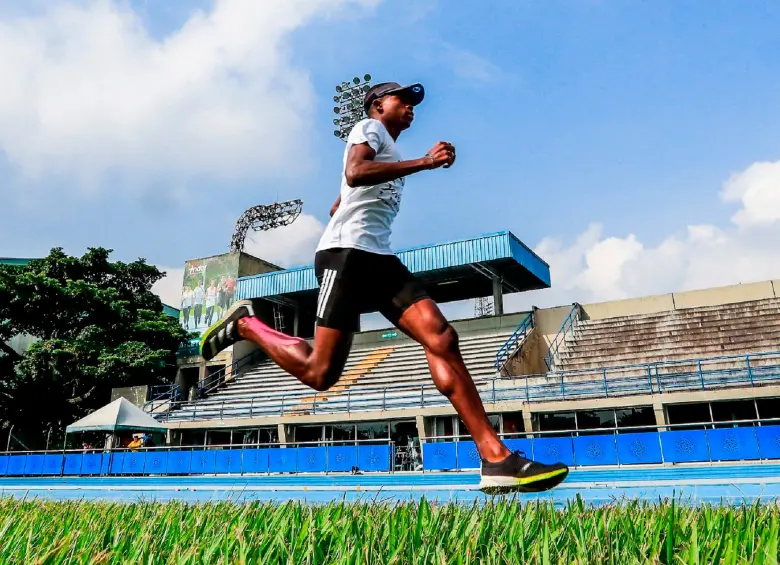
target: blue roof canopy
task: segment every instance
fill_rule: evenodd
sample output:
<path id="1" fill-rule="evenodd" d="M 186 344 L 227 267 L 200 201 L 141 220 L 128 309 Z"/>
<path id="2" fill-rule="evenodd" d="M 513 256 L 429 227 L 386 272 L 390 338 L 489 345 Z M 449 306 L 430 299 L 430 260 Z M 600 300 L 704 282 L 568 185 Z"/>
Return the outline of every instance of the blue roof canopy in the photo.
<path id="1" fill-rule="evenodd" d="M 549 265 L 510 232 L 504 231 L 478 237 L 430 245 L 419 246 L 398 251 L 396 255 L 422 282 L 434 300 L 441 303 L 492 295 L 492 277 L 500 278 L 505 293 L 517 292 L 550 287 Z M 237 285 L 237 298 L 242 299 L 265 299 L 273 301 L 296 303 L 305 307 L 315 307 L 318 288 L 313 266 L 308 266 L 240 278 Z"/>

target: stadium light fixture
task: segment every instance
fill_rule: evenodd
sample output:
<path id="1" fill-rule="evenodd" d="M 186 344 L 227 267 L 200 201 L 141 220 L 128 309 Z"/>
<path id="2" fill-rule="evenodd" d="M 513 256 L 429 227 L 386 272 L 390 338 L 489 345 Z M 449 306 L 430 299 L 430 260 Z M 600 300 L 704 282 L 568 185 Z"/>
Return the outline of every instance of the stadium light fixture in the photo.
<path id="1" fill-rule="evenodd" d="M 260 205 L 249 208 L 238 219 L 231 241 L 230 252 L 239 252 L 243 251 L 247 233 L 250 229 L 254 231 L 264 231 L 288 225 L 295 221 L 301 213 L 303 204 L 299 199 L 265 205 Z"/>
<path id="2" fill-rule="evenodd" d="M 370 88 L 371 74 L 365 74 L 362 79 L 358 77 L 354 77 L 351 81 L 343 81 L 335 87 L 336 93 L 332 101 L 338 105 L 333 108 L 336 117 L 332 120 L 335 127 L 334 135 L 345 142 L 353 126 L 364 117 L 363 102 L 364 96 Z"/>

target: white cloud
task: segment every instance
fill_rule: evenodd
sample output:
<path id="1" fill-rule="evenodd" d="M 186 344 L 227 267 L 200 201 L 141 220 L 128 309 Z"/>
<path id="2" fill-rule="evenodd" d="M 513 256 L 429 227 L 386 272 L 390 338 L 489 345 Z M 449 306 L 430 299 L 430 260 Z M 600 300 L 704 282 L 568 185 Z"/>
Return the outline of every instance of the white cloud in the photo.
<path id="1" fill-rule="evenodd" d="M 291 225 L 263 232 L 249 232 L 245 244 L 245 251 L 249 254 L 286 268 L 313 264 L 315 249 L 325 227 L 317 218 L 308 214 L 301 214 Z"/>
<path id="2" fill-rule="evenodd" d="M 756 163 L 725 181 L 720 197 L 723 201 L 740 205 L 729 226 L 689 225 L 682 232 L 669 235 L 656 246 L 645 245 L 632 234 L 621 236 L 605 236 L 601 225 L 593 224 L 569 245 L 554 237 L 542 239 L 535 251 L 551 265 L 552 288 L 544 290 L 513 295 L 506 300 L 511 310 L 525 309 L 533 305 L 544 307 L 571 303 L 600 301 L 780 278 L 780 161 L 771 163 Z"/>
<path id="3" fill-rule="evenodd" d="M 156 174 L 179 180 L 204 175 L 227 180 L 260 175 L 284 175 L 306 166 L 305 149 L 314 96 L 306 71 L 292 66 L 285 41 L 290 33 L 316 17 L 332 15 L 347 4 L 375 4 L 373 0 L 216 0 L 210 12 L 197 11 L 179 28 L 160 40 L 151 37 L 142 20 L 123 3 L 110 0 L 58 1 L 46 4 L 43 10 L 27 16 L 0 14 L 0 76 L 5 77 L 0 93 L 0 151 L 24 179 L 38 181 L 47 177 L 66 177 L 94 190 L 106 174 L 119 174 L 125 181 L 112 189 L 143 186 L 143 180 Z"/>

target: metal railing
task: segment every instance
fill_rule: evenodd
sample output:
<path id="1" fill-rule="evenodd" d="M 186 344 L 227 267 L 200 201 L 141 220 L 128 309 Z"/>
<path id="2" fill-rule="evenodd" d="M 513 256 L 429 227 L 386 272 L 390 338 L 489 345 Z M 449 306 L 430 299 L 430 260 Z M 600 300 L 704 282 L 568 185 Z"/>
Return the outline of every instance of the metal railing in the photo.
<path id="1" fill-rule="evenodd" d="M 232 362 L 221 369 L 207 376 L 197 383 L 197 388 L 198 396 L 201 398 L 217 388 L 224 383 L 229 370 L 231 375 L 235 377 L 237 372 L 248 365 L 258 361 L 264 354 L 261 350 L 257 349 L 246 355 Z"/>
<path id="2" fill-rule="evenodd" d="M 496 353 L 495 367 L 497 372 L 501 371 L 509 360 L 514 354 L 518 345 L 522 345 L 528 333 L 534 326 L 534 315 L 531 311 L 520 323 L 512 334 L 498 350 Z"/>
<path id="3" fill-rule="evenodd" d="M 621 396 L 670 393 L 685 390 L 709 390 L 726 388 L 780 385 L 780 351 L 619 366 L 522 376 L 494 378 L 477 381 L 480 397 L 485 404 L 517 401 L 530 403 L 589 398 L 605 398 Z M 340 394 L 316 393 L 306 394 L 276 393 L 224 399 L 217 402 L 190 403 L 189 410 L 154 414 L 160 421 L 249 418 L 295 414 L 314 414 L 345 413 L 445 406 L 450 403 L 430 381 L 425 384 L 417 384 L 349 389 Z"/>
<path id="4" fill-rule="evenodd" d="M 560 346 L 565 342 L 566 336 L 570 331 L 572 332 L 577 321 L 581 318 L 582 308 L 580 304 L 575 302 L 563 322 L 559 330 L 549 348 L 544 360 L 548 370 L 554 370 L 556 363 L 560 361 L 559 350 Z"/>

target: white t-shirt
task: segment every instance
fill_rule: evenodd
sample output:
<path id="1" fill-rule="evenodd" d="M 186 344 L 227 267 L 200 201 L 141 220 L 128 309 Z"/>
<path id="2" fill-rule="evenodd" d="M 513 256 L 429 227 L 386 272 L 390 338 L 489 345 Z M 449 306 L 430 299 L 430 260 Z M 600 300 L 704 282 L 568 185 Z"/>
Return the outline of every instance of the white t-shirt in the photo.
<path id="1" fill-rule="evenodd" d="M 396 162 L 401 160 L 394 140 L 380 121 L 373 119 L 364 119 L 355 125 L 348 137 L 344 154 L 341 181 L 341 202 L 325 230 L 316 251 L 337 248 L 354 248 L 373 253 L 389 255 L 393 254 L 390 245 L 391 225 L 399 210 L 404 183 L 404 178 L 371 186 L 350 187 L 347 183 L 345 173 L 348 153 L 353 145 L 367 143 L 376 153 L 375 162 Z"/>

